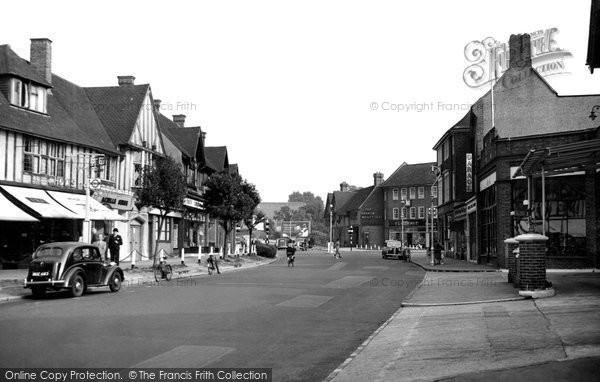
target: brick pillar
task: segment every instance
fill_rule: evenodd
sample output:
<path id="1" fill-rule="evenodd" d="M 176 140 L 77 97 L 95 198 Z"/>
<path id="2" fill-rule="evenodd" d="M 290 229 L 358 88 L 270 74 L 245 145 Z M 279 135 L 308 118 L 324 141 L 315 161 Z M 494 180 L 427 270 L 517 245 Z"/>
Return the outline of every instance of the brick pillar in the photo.
<path id="1" fill-rule="evenodd" d="M 505 254 L 508 271 L 508 282 L 513 283 L 515 278 L 516 272 L 516 260 L 514 251 L 518 246 L 518 241 L 513 238 L 508 239 L 504 240 L 506 253 Z"/>
<path id="2" fill-rule="evenodd" d="M 520 290 L 531 291 L 546 289 L 546 243 L 548 239 L 546 236 L 532 233 L 518 236 L 515 238 L 519 245 L 519 280 Z"/>

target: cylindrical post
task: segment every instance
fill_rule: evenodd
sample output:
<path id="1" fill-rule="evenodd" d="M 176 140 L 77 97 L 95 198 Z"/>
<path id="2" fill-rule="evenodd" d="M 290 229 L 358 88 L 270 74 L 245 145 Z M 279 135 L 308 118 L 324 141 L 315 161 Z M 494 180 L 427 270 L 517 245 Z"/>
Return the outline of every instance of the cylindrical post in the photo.
<path id="1" fill-rule="evenodd" d="M 515 280 L 516 270 L 516 259 L 514 251 L 518 246 L 518 241 L 513 238 L 509 238 L 504 241 L 505 245 L 505 250 L 506 262 L 508 270 L 508 282 L 512 284 Z"/>
<path id="2" fill-rule="evenodd" d="M 533 291 L 546 289 L 546 243 L 549 237 L 533 233 L 520 235 L 515 238 L 519 245 L 519 282 L 521 291 Z"/>

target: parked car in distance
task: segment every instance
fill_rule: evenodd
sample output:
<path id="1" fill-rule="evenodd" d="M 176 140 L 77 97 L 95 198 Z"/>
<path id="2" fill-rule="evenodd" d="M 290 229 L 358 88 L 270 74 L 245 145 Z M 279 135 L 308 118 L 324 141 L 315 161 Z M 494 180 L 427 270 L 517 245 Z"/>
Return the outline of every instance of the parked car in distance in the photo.
<path id="1" fill-rule="evenodd" d="M 97 247 L 90 244 L 79 242 L 55 242 L 40 245 L 33 255 L 33 259 L 30 263 L 27 277 L 24 282 L 24 287 L 31 289 L 33 295 L 37 297 L 44 295 L 47 290 L 68 290 L 73 297 L 80 297 L 88 287 L 101 287 L 108 286 L 111 292 L 119 292 L 124 276 L 122 269 L 103 260 Z"/>
<path id="2" fill-rule="evenodd" d="M 386 259 L 390 257 L 395 257 L 400 260 L 401 259 L 408 260 L 410 257 L 410 250 L 406 248 L 403 248 L 402 242 L 397 240 L 386 240 L 385 245 L 382 249 L 382 259 Z"/>

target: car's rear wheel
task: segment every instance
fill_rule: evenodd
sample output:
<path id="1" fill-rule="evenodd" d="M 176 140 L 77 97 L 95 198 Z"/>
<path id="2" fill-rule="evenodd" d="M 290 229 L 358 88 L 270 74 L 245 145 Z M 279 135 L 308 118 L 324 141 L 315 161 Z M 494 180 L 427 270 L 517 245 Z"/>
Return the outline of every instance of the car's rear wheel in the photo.
<path id="1" fill-rule="evenodd" d="M 121 275 L 117 272 L 115 272 L 112 276 L 110 281 L 109 283 L 109 287 L 111 292 L 117 292 L 121 289 L 122 283 L 122 279 Z"/>
<path id="2" fill-rule="evenodd" d="M 70 293 L 72 297 L 78 297 L 82 296 L 86 288 L 85 282 L 82 276 L 78 274 L 73 277 L 70 288 Z"/>
<path id="3" fill-rule="evenodd" d="M 32 290 L 32 295 L 37 298 L 43 297 L 44 296 L 46 292 L 46 288 L 42 286 L 33 286 L 31 290 Z"/>

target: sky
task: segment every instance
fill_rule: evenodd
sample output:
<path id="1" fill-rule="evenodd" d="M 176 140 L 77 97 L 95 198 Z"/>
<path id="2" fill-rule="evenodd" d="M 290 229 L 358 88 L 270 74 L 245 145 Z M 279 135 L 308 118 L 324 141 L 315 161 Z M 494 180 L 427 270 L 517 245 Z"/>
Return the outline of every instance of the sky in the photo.
<path id="1" fill-rule="evenodd" d="M 201 126 L 206 135 L 206 146 L 227 146 L 230 163 L 238 163 L 242 177 L 255 184 L 264 202 L 284 202 L 293 191 L 311 191 L 325 200 L 327 193 L 338 189 L 342 181 L 364 188 L 373 184 L 373 173 L 381 171 L 386 179 L 402 164 L 436 161 L 432 148 L 442 134 L 462 118 L 477 99 L 489 90 L 489 86 L 473 88 L 466 85 L 462 75 L 471 63 L 465 57 L 466 44 L 490 37 L 505 43 L 511 34 L 527 33 L 554 28 L 555 45 L 572 54 L 565 59 L 562 73 L 545 78 L 559 94 L 600 94 L 600 73 L 591 75 L 586 65 L 591 0 L 547 1 L 534 0 L 476 1 L 348 1 L 177 1 L 13 1 L 3 4 L 3 20 L 0 24 L 0 44 L 9 44 L 22 58 L 29 59 L 29 38 L 47 37 L 53 41 L 53 72 L 81 86 L 116 86 L 118 75 L 135 75 L 137 84 L 150 83 L 154 98 L 162 100 L 162 113 L 169 117 L 175 114 L 186 114 L 186 126 Z"/>

